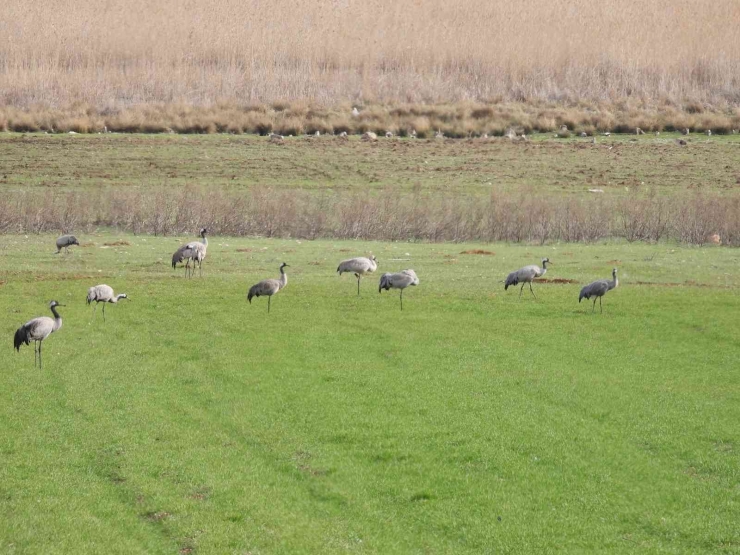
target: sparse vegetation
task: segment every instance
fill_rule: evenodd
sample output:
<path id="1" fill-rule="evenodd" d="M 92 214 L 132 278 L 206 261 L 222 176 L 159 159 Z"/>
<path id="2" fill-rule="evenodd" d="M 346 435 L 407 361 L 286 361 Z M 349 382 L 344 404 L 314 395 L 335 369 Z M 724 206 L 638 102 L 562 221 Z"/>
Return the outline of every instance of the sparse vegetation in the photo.
<path id="1" fill-rule="evenodd" d="M 733 137 L 703 137 L 686 148 L 677 147 L 672 136 L 610 139 L 609 144 L 593 145 L 580 138 L 543 140 L 539 136 L 526 143 L 499 139 L 462 141 L 391 139 L 340 141 L 332 137 L 288 138 L 278 147 L 265 138 L 207 136 L 181 137 L 112 135 L 98 137 L 10 136 L 0 139 L 0 163 L 6 173 L 0 174 L 0 233 L 88 232 L 105 227 L 140 234 L 169 235 L 192 232 L 207 226 L 215 235 L 421 241 L 593 242 L 608 238 L 655 242 L 667 239 L 692 244 L 740 245 L 740 206 L 737 139 Z"/>

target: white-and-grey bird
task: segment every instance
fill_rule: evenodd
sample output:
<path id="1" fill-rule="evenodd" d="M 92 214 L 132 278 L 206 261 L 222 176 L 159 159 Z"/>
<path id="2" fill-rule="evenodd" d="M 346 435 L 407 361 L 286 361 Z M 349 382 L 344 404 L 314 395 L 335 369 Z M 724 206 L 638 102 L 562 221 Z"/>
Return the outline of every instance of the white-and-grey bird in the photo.
<path id="1" fill-rule="evenodd" d="M 250 305 L 252 297 L 268 296 L 268 314 L 270 311 L 270 305 L 271 297 L 284 288 L 287 284 L 287 275 L 283 269 L 290 266 L 283 262 L 280 267 L 281 276 L 277 279 L 267 279 L 259 282 L 251 287 L 249 290 L 247 298 Z"/>
<path id="2" fill-rule="evenodd" d="M 609 291 L 617 287 L 619 283 L 617 276 L 617 268 L 613 268 L 612 274 L 613 278 L 612 280 L 604 279 L 593 282 L 583 287 L 580 292 L 579 299 L 579 304 L 583 298 L 590 300 L 593 296 L 592 314 L 595 310 L 595 302 L 598 297 L 600 304 L 600 312 L 603 313 L 602 302 L 602 297 Z"/>
<path id="3" fill-rule="evenodd" d="M 55 308 L 58 306 L 65 306 L 52 299 L 49 306 L 55 319 L 45 316 L 34 318 L 23 325 L 15 332 L 14 341 L 14 348 L 19 352 L 21 345 L 24 344 L 29 345 L 32 340 L 34 342 L 35 366 L 38 351 L 38 364 L 42 369 L 41 347 L 43 340 L 47 338 L 50 334 L 58 330 L 62 327 L 62 319 Z"/>
<path id="4" fill-rule="evenodd" d="M 86 300 L 88 305 L 95 301 L 95 304 L 93 316 L 95 316 L 98 303 L 103 302 L 103 308 L 102 310 L 104 322 L 105 322 L 105 304 L 109 303 L 116 304 L 121 299 L 129 299 L 126 293 L 115 295 L 113 290 L 109 285 L 101 284 L 89 288 Z"/>
<path id="5" fill-rule="evenodd" d="M 77 238 L 73 235 L 62 235 L 56 239 L 56 243 L 57 251 L 55 254 L 59 254 L 64 247 L 65 253 L 69 253 L 68 247 L 74 245 L 79 245 Z"/>
<path id="6" fill-rule="evenodd" d="M 537 298 L 532 289 L 532 281 L 537 278 L 541 277 L 547 272 L 547 264 L 551 264 L 548 257 L 547 258 L 542 259 L 542 269 L 536 265 L 528 265 L 513 272 L 508 275 L 505 282 L 505 290 L 507 290 L 509 286 L 515 286 L 522 282 L 522 285 L 519 297 L 521 297 L 524 285 L 529 282 L 530 290 L 534 297 Z"/>
<path id="7" fill-rule="evenodd" d="M 391 288 L 400 289 L 400 302 L 401 310 L 403 310 L 402 298 L 404 289 L 410 286 L 415 286 L 419 285 L 419 279 L 413 269 L 407 269 L 397 273 L 386 273 L 381 276 L 379 287 L 379 294 L 384 290 L 390 290 Z"/>
<path id="8" fill-rule="evenodd" d="M 368 257 L 359 257 L 341 261 L 336 271 L 341 275 L 346 272 L 353 272 L 357 279 L 357 284 L 358 296 L 360 293 L 360 280 L 363 275 L 374 272 L 378 268 L 376 256 L 372 256 Z"/>
<path id="9" fill-rule="evenodd" d="M 207 228 L 202 228 L 200 232 L 203 242 L 194 241 L 182 246 L 173 254 L 172 261 L 172 267 L 175 268 L 177 264 L 185 261 L 186 278 L 189 274 L 191 278 L 196 263 L 199 267 L 200 274 L 202 277 L 202 262 L 205 258 L 207 253 L 208 240 L 206 236 L 207 232 Z M 190 260 L 194 263 L 191 271 L 190 265 Z"/>

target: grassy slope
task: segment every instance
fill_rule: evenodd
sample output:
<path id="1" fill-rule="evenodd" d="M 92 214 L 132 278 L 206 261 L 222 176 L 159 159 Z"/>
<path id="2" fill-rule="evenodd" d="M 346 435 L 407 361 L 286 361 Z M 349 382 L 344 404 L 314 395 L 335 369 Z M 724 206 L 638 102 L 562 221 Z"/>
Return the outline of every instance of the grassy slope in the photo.
<path id="1" fill-rule="evenodd" d="M 634 245 L 518 247 L 484 245 L 496 256 L 459 254 L 478 245 L 426 245 L 313 242 L 212 238 L 202 280 L 186 281 L 169 269 L 169 255 L 183 239 L 100 235 L 83 238 L 93 244 L 65 256 L 53 256 L 53 237 L 5 237 L 0 252 L 0 303 L 6 362 L 0 376 L 0 553 L 110 553 L 483 552 L 738 552 L 740 405 L 737 251 L 722 248 L 700 249 Z M 591 281 L 618 265 L 623 286 L 606 296 L 603 315 L 589 315 L 589 306 L 576 304 L 579 284 L 535 285 L 539 301 L 502 289 L 506 272 L 544 256 L 556 262 L 547 277 Z M 407 291 L 404 313 L 399 312 L 397 294 L 376 293 L 377 275 L 365 282 L 361 298 L 354 296 L 354 278 L 334 275 L 337 260 L 372 250 L 384 271 L 415 267 L 422 285 Z M 47 340 L 44 371 L 34 370 L 30 348 L 12 354 L 9 340 L 18 324 L 47 311 L 44 304 L 53 297 L 63 303 L 64 328 Z M 133 299 L 108 308 L 108 322 L 92 321 L 83 300 L 88 286 L 104 282 Z M 289 286 L 275 298 L 269 318 L 262 298 L 246 304 L 246 289 L 259 279 L 275 276 L 282 260 L 291 264 Z M 132 245 L 100 248 L 119 238 Z"/>
<path id="2" fill-rule="evenodd" d="M 529 143 L 511 143 L 507 140 L 385 140 L 369 145 L 354 137 L 346 143 L 332 137 L 303 137 L 287 139 L 285 146 L 270 145 L 265 137 L 216 135 L 64 135 L 0 134 L 0 191 L 32 187 L 53 190 L 174 185 L 239 188 L 261 185 L 279 188 L 332 189 L 381 189 L 386 187 L 423 190 L 428 192 L 488 195 L 491 190 L 540 193 L 585 193 L 588 188 L 602 188 L 608 194 L 624 194 L 626 188 L 652 187 L 667 194 L 699 189 L 737 193 L 740 177 L 736 162 L 740 135 L 716 136 L 691 135 L 688 148 L 675 145 L 676 134 L 665 133 L 659 136 L 627 136 L 597 137 L 598 145 L 590 145 L 591 138 L 552 139 L 552 134 L 534 137 Z"/>

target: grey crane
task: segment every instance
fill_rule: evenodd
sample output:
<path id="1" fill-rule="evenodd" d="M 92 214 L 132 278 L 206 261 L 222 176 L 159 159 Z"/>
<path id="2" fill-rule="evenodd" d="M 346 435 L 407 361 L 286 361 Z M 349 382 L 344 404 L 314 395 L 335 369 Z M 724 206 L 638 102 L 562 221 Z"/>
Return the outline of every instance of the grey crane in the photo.
<path id="1" fill-rule="evenodd" d="M 52 333 L 58 330 L 62 327 L 62 319 L 55 308 L 58 306 L 64 306 L 53 300 L 49 303 L 49 307 L 52 312 L 54 319 L 44 316 L 35 318 L 27 322 L 16 330 L 14 338 L 14 348 L 19 352 L 22 344 L 29 345 L 32 340 L 34 343 L 35 365 L 38 351 L 38 364 L 42 370 L 42 342 Z"/>
<path id="2" fill-rule="evenodd" d="M 69 252 L 69 246 L 75 245 L 79 245 L 78 239 L 73 235 L 62 235 L 56 239 L 56 243 L 57 251 L 55 254 L 59 254 L 63 248 L 64 248 L 67 255 Z"/>
<path id="3" fill-rule="evenodd" d="M 191 278 L 196 263 L 199 267 L 199 272 L 202 277 L 202 262 L 205 258 L 207 253 L 208 240 L 206 236 L 207 232 L 207 228 L 202 228 L 200 232 L 203 242 L 194 241 L 182 246 L 173 254 L 172 261 L 172 267 L 175 268 L 178 263 L 185 261 L 186 278 L 189 274 Z M 190 264 L 191 259 L 194 263 L 191 271 Z"/>
<path id="4" fill-rule="evenodd" d="M 541 277 L 547 272 L 547 264 L 553 264 L 549 261 L 549 257 L 542 259 L 542 269 L 536 265 L 528 265 L 513 272 L 508 275 L 505 282 L 505 290 L 507 290 L 509 286 L 515 286 L 522 282 L 519 297 L 520 298 L 525 284 L 529 283 L 531 293 L 535 298 L 537 298 L 532 289 L 532 281 L 537 278 Z"/>
<path id="5" fill-rule="evenodd" d="M 280 267 L 281 276 L 277 279 L 267 279 L 259 282 L 251 287 L 249 290 L 247 298 L 250 305 L 252 297 L 268 296 L 268 314 L 270 311 L 270 305 L 271 297 L 284 288 L 287 284 L 287 275 L 283 269 L 290 266 L 283 262 Z"/>
<path id="6" fill-rule="evenodd" d="M 403 310 L 403 305 L 402 301 L 403 291 L 406 287 L 419 285 L 419 279 L 413 269 L 407 269 L 397 273 L 386 273 L 381 276 L 379 287 L 379 294 L 384 290 L 390 290 L 391 288 L 400 289 L 400 302 L 401 310 Z"/>
<path id="7" fill-rule="evenodd" d="M 337 269 L 340 276 L 346 272 L 353 272 L 357 279 L 357 294 L 360 295 L 360 280 L 363 275 L 374 272 L 378 266 L 376 256 L 371 256 L 369 257 L 359 257 L 341 261 Z"/>
<path id="8" fill-rule="evenodd" d="M 105 284 L 101 284 L 89 288 L 86 299 L 88 305 L 95 301 L 95 306 L 93 316 L 95 316 L 98 303 L 103 302 L 103 310 L 102 310 L 104 322 L 105 322 L 105 305 L 108 303 L 116 304 L 121 299 L 128 299 L 128 295 L 124 293 L 116 295 L 111 287 Z"/>
<path id="9" fill-rule="evenodd" d="M 583 298 L 590 300 L 592 296 L 593 298 L 592 314 L 595 310 L 595 303 L 597 298 L 599 299 L 600 307 L 600 313 L 603 313 L 602 298 L 607 292 L 617 287 L 619 283 L 617 276 L 617 268 L 613 268 L 612 273 L 613 278 L 611 281 L 606 279 L 598 280 L 583 287 L 580 292 L 579 299 L 579 304 Z"/>

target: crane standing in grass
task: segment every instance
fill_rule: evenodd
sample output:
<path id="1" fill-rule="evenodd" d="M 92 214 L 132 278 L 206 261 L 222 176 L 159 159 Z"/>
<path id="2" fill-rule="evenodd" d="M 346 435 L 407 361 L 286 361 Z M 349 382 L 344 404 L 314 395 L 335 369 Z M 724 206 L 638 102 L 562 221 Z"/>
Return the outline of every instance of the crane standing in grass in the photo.
<path id="1" fill-rule="evenodd" d="M 249 290 L 247 299 L 250 304 L 253 297 L 268 296 L 268 314 L 270 311 L 270 305 L 271 297 L 284 288 L 287 284 L 287 275 L 284 271 L 284 268 L 289 266 L 283 262 L 280 267 L 281 276 L 277 279 L 267 279 L 259 282 L 251 287 Z"/>
<path id="2" fill-rule="evenodd" d="M 55 254 L 59 254 L 64 247 L 65 253 L 69 255 L 69 246 L 74 245 L 79 245 L 77 238 L 73 235 L 62 235 L 56 239 L 56 243 L 57 251 Z"/>
<path id="3" fill-rule="evenodd" d="M 199 273 L 202 277 L 202 262 L 205 258 L 207 253 L 208 240 L 206 236 L 207 232 L 207 228 L 201 228 L 200 233 L 203 243 L 196 241 L 183 245 L 173 254 L 172 261 L 172 265 L 173 269 L 184 260 L 185 262 L 186 278 L 189 274 L 191 278 L 196 263 L 199 267 Z M 191 259 L 194 263 L 191 271 L 190 264 Z"/>
<path id="4" fill-rule="evenodd" d="M 381 276 L 379 287 L 379 294 L 383 289 L 390 290 L 391 288 L 400 289 L 400 302 L 401 310 L 403 310 L 403 305 L 402 301 L 403 291 L 406 287 L 419 285 L 419 279 L 413 269 L 409 269 L 396 273 L 386 273 Z"/>
<path id="5" fill-rule="evenodd" d="M 34 318 L 23 325 L 15 332 L 14 341 L 14 348 L 19 352 L 22 344 L 30 345 L 30 340 L 34 342 L 35 365 L 38 351 L 38 363 L 41 370 L 42 368 L 42 342 L 52 333 L 58 330 L 62 327 L 62 319 L 55 308 L 58 306 L 65 306 L 52 299 L 49 306 L 55 319 L 45 316 Z"/>
<path id="6" fill-rule="evenodd" d="M 103 308 L 102 310 L 104 322 L 105 322 L 105 305 L 108 303 L 116 304 L 120 299 L 129 299 L 126 293 L 115 295 L 113 290 L 110 286 L 103 284 L 95 286 L 90 287 L 87 294 L 86 301 L 88 305 L 95 301 L 95 306 L 93 315 L 95 316 L 98 303 L 103 302 Z"/>
<path id="7" fill-rule="evenodd" d="M 583 287 L 580 292 L 579 299 L 579 304 L 583 298 L 590 300 L 592 296 L 593 298 L 592 314 L 595 310 L 595 302 L 598 297 L 600 304 L 600 313 L 603 313 L 602 298 L 607 292 L 617 287 L 619 283 L 617 276 L 617 268 L 613 268 L 612 274 L 613 278 L 611 281 L 606 279 L 595 281 Z"/>
<path id="8" fill-rule="evenodd" d="M 376 256 L 371 256 L 369 257 L 361 257 L 345 260 L 339 263 L 337 270 L 340 276 L 345 272 L 350 272 L 354 273 L 357 279 L 357 294 L 360 295 L 360 283 L 361 277 L 367 273 L 372 273 L 378 268 Z"/>
<path id="9" fill-rule="evenodd" d="M 520 298 L 525 284 L 529 283 L 531 293 L 535 298 L 537 298 L 532 289 L 532 281 L 537 278 L 541 277 L 547 272 L 547 264 L 550 263 L 549 258 L 544 258 L 542 261 L 542 268 L 535 265 L 528 265 L 513 272 L 508 275 L 505 282 L 505 290 L 507 290 L 509 286 L 517 286 L 521 281 L 522 285 L 520 291 L 519 298 Z"/>

